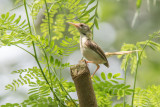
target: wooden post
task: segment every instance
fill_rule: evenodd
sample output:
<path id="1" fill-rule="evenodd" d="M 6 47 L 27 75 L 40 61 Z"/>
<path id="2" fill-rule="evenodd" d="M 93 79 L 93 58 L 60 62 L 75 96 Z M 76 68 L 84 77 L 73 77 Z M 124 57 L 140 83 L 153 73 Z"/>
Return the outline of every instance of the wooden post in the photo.
<path id="1" fill-rule="evenodd" d="M 70 69 L 72 78 L 76 87 L 78 97 L 79 101 L 79 103 L 80 107 L 98 107 L 95 94 L 94 91 L 91 78 L 90 77 L 90 72 L 88 68 L 85 60 L 81 60 L 80 59 L 79 64 L 73 66 L 72 65 Z"/>

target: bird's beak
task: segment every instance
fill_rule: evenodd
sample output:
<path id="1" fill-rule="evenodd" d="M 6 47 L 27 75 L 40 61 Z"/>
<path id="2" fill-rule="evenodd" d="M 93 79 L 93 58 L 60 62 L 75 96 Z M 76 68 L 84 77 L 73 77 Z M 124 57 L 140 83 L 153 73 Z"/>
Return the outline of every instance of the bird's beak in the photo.
<path id="1" fill-rule="evenodd" d="M 73 25 L 78 28 L 79 27 L 79 23 L 75 23 L 69 22 L 68 23 Z"/>

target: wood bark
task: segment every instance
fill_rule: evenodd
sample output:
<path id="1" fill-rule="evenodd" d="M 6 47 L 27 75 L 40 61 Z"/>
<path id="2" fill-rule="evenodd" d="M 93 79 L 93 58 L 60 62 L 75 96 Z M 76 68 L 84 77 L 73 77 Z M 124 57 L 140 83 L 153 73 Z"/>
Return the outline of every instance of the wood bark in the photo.
<path id="1" fill-rule="evenodd" d="M 78 97 L 80 107 L 98 107 L 95 94 L 94 91 L 91 78 L 90 77 L 90 72 L 88 68 L 85 60 L 81 60 L 80 62 L 79 60 L 79 64 L 73 66 L 72 65 L 70 69 L 72 78 L 74 82 L 76 89 Z"/>

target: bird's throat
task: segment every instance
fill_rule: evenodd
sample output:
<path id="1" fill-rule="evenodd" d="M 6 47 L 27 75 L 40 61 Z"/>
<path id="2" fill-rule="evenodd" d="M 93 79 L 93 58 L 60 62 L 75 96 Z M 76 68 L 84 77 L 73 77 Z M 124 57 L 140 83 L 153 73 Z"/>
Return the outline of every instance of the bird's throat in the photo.
<path id="1" fill-rule="evenodd" d="M 80 45 L 81 51 L 82 53 L 82 48 L 85 48 L 85 43 L 89 38 L 85 35 L 81 34 L 80 37 Z"/>
<path id="2" fill-rule="evenodd" d="M 86 37 L 87 37 L 87 38 L 92 40 L 92 33 L 90 32 L 86 32 L 88 33 L 80 33 L 80 37 L 83 37 L 81 38 Z"/>

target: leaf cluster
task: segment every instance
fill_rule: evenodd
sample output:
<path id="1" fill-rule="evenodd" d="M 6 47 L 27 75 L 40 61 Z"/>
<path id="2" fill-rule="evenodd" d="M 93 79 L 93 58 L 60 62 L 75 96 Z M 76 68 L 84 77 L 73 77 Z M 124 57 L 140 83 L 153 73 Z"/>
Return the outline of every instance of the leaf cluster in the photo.
<path id="1" fill-rule="evenodd" d="M 101 78 L 97 77 L 99 76 L 94 76 L 93 83 L 94 81 L 94 87 L 98 102 L 98 105 L 105 106 L 109 106 L 110 104 L 110 107 L 112 103 L 111 99 L 114 97 L 117 97 L 117 101 L 118 100 L 123 97 L 124 97 L 124 93 L 125 91 L 125 95 L 132 95 L 130 94 L 134 91 L 131 89 L 130 90 L 130 85 L 127 85 L 119 83 L 119 80 L 123 80 L 124 79 L 120 78 L 119 79 L 120 73 L 115 74 L 113 75 L 112 73 L 108 73 L 106 76 L 104 72 L 101 73 Z"/>
<path id="2" fill-rule="evenodd" d="M 16 14 L 10 15 L 8 11 L 6 14 L 2 14 L 0 18 L 0 46 L 8 46 L 18 44 L 24 44 L 28 45 L 30 44 L 29 40 L 30 42 L 30 35 L 28 25 L 26 22 L 26 20 L 21 21 L 21 16 L 17 16 L 19 17 L 17 19 Z"/>
<path id="3" fill-rule="evenodd" d="M 135 92 L 135 96 L 134 105 L 136 106 L 151 107 L 159 107 L 160 105 L 160 100 L 159 102 L 160 96 L 160 91 L 159 93 L 160 89 L 160 86 L 157 86 L 153 85 L 151 86 L 150 86 L 146 89 L 136 88 Z"/>
<path id="4" fill-rule="evenodd" d="M 2 106 L 28 106 L 26 105 L 35 106 L 77 106 L 77 101 L 70 96 L 69 92 L 75 92 L 74 83 L 65 81 L 59 76 L 63 69 L 71 65 L 67 62 L 62 62 L 63 57 L 70 54 L 77 49 L 77 46 L 79 38 L 79 34 L 77 30 L 72 26 L 71 26 L 66 22 L 86 22 L 90 17 L 89 13 L 96 9 L 97 5 L 91 11 L 84 10 L 94 2 L 93 0 L 87 6 L 84 2 L 82 5 L 81 0 L 62 0 L 58 1 L 52 0 L 34 0 L 30 3 L 26 3 L 26 0 L 24 0 L 24 6 L 27 11 L 27 5 L 31 11 L 32 20 L 33 22 L 33 26 L 30 25 L 30 21 L 27 15 L 28 24 L 25 20 L 23 22 L 20 15 L 18 18 L 15 14 L 11 15 L 8 13 L 1 15 L 0 20 L 0 46 L 6 46 L 14 45 L 24 50 L 33 56 L 38 64 L 39 68 L 35 67 L 26 69 L 22 69 L 12 72 L 20 75 L 18 78 L 13 80 L 11 84 L 6 85 L 6 90 L 17 90 L 17 88 L 24 85 L 28 85 L 30 88 L 28 92 L 29 97 L 20 104 L 15 103 L 15 104 L 6 103 L 8 104 Z M 41 14 L 41 10 L 45 10 L 43 14 L 44 18 L 40 26 L 40 30 L 43 35 L 37 35 L 37 31 L 36 31 L 34 22 L 39 14 Z M 18 44 L 23 44 L 29 46 L 33 46 L 34 53 L 32 53 L 22 47 L 18 46 Z M 37 51 L 35 45 L 40 51 L 40 58 L 37 57 Z M 18 0 L 15 2 L 20 3 L 20 1 Z M 41 64 L 44 64 L 43 68 Z M 28 14 L 30 13 L 25 13 Z M 92 23 L 87 23 L 90 24 Z"/>
<path id="5" fill-rule="evenodd" d="M 27 85 L 31 88 L 28 91 L 29 98 L 28 99 L 23 101 L 20 105 L 24 105 L 22 106 L 29 105 L 35 106 L 38 105 L 46 105 L 44 104 L 51 105 L 58 105 L 57 102 L 57 100 L 52 98 L 50 95 L 51 91 L 49 85 L 47 84 L 46 83 L 44 78 L 40 71 L 41 70 L 36 67 L 25 69 L 21 69 L 17 71 L 13 71 L 12 73 L 16 74 L 14 73 L 20 74 L 19 77 L 20 78 L 14 79 L 12 83 L 5 86 L 6 90 L 15 90 L 20 86 Z M 62 99 L 60 100 L 67 104 L 71 104 L 73 103 L 69 101 L 71 100 L 68 100 L 66 92 L 64 92 L 64 89 L 62 89 L 58 82 L 59 82 L 54 75 L 51 77 L 50 76 L 48 73 L 49 72 L 45 69 L 44 68 L 44 72 L 47 78 L 51 78 L 49 80 L 50 83 L 54 82 L 54 84 L 52 84 L 52 89 L 53 87 L 56 92 L 58 97 Z M 75 92 L 74 84 L 73 83 L 62 80 L 61 81 L 61 86 L 62 84 L 64 88 L 65 87 L 68 92 Z"/>
<path id="6" fill-rule="evenodd" d="M 29 6 L 31 13 L 33 24 L 33 26 L 30 26 L 30 22 L 28 17 L 28 22 L 21 19 L 21 16 L 11 15 L 8 13 L 1 15 L 0 20 L 0 46 L 7 46 L 14 45 L 24 50 L 33 56 L 37 62 L 39 68 L 35 67 L 26 69 L 22 69 L 12 72 L 19 74 L 18 78 L 13 80 L 11 84 L 6 85 L 6 90 L 17 90 L 17 88 L 24 85 L 28 85 L 30 88 L 28 92 L 29 97 L 21 103 L 16 103 L 12 104 L 8 103 L 6 105 L 2 105 L 2 107 L 19 106 L 49 106 L 69 106 L 73 107 L 78 106 L 77 100 L 72 98 L 70 95 L 71 92 L 75 92 L 75 87 L 72 82 L 68 82 L 62 79 L 58 74 L 61 74 L 62 70 L 70 66 L 69 62 L 63 62 L 62 60 L 65 56 L 69 55 L 77 49 L 79 34 L 77 30 L 72 26 L 71 26 L 66 22 L 75 22 L 87 23 L 92 29 L 94 25 L 98 30 L 98 22 L 97 20 L 98 16 L 97 12 L 98 4 L 98 0 L 90 0 L 88 4 L 82 3 L 81 4 L 81 0 L 34 0 L 30 4 L 25 2 L 27 0 L 24 0 L 24 6 Z M 115 74 L 109 73 L 106 75 L 102 71 L 101 78 L 95 76 L 93 81 L 94 87 L 98 102 L 98 105 L 103 107 L 112 106 L 112 98 L 116 97 L 118 100 L 124 97 L 124 95 L 131 95 L 134 89 L 130 89 L 130 85 L 120 83 L 121 77 L 119 79 L 120 73 Z M 121 51 L 135 50 L 139 50 L 141 51 L 131 54 L 129 54 L 123 57 L 121 68 L 125 70 L 129 65 L 132 73 L 136 71 L 137 65 L 138 63 L 137 58 L 141 64 L 142 59 L 147 58 L 144 48 L 147 46 L 154 50 L 160 51 L 160 44 L 150 39 L 160 37 L 159 36 L 160 32 L 155 32 L 152 36 L 151 34 L 149 40 L 135 43 L 137 45 L 131 44 L 123 44 Z M 159 106 L 159 101 L 156 100 L 159 99 L 159 86 L 153 86 L 147 89 L 135 89 L 135 105 L 150 106 L 154 105 Z M 43 14 L 43 18 L 40 27 L 41 35 L 37 35 L 34 22 L 41 13 Z M 29 46 L 33 46 L 34 54 L 17 45 L 22 44 Z M 38 59 L 36 50 L 35 45 L 40 51 L 40 56 Z M 137 0 L 137 8 L 140 8 L 141 2 L 143 0 Z M 92 8 L 88 9 L 88 7 L 96 3 Z M 115 106 L 122 106 L 122 104 L 118 104 Z M 17 4 L 21 0 L 16 0 Z M 90 15 L 91 13 L 95 13 L 91 16 Z M 93 20 L 93 23 L 90 22 Z M 120 55 L 119 58 L 122 58 Z M 44 65 L 42 68 L 42 64 Z"/>
<path id="7" fill-rule="evenodd" d="M 125 42 L 121 48 L 121 51 L 129 51 L 140 50 L 136 52 L 133 52 L 135 53 L 125 55 L 122 60 L 121 68 L 125 70 L 125 66 L 128 66 L 126 67 L 130 66 L 131 73 L 134 73 L 136 69 L 137 65 L 137 62 L 138 58 L 141 65 L 142 60 L 146 58 L 147 58 L 146 52 L 145 52 L 144 48 L 148 47 L 153 50 L 156 51 L 160 52 L 160 45 L 159 43 L 152 40 L 151 39 L 158 38 L 160 34 L 159 31 L 157 32 L 155 32 L 151 35 L 149 35 L 150 39 L 145 41 L 141 41 L 136 43 L 136 45 L 132 44 L 125 44 Z M 122 55 L 119 55 L 118 58 L 122 58 Z"/>

